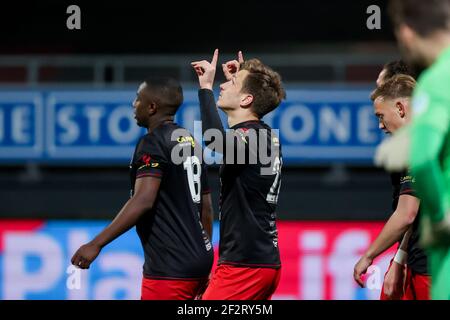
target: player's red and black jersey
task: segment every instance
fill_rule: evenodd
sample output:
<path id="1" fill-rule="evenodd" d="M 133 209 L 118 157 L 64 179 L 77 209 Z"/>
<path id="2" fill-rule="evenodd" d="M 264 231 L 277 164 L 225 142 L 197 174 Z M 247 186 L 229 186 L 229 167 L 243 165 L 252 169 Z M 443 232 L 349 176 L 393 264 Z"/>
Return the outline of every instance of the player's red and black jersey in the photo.
<path id="1" fill-rule="evenodd" d="M 221 191 L 220 196 L 220 229 L 219 264 L 232 264 L 244 266 L 255 265 L 262 267 L 280 267 L 280 256 L 278 248 L 278 233 L 276 225 L 276 210 L 281 179 L 280 174 L 282 158 L 280 149 L 279 155 L 273 159 L 272 164 L 263 165 L 259 158 L 255 164 L 229 164 L 225 162 L 220 168 Z M 262 121 L 250 121 L 235 125 L 231 129 L 236 131 L 238 135 L 253 129 L 260 136 L 260 129 L 267 130 L 268 149 L 266 154 L 271 155 L 272 137 L 279 144 L 278 139 L 273 135 L 270 127 Z M 251 151 L 256 153 L 260 150 L 252 150 L 249 141 L 244 143 L 247 160 Z M 270 169 L 270 174 L 262 174 L 262 169 Z"/>
<path id="2" fill-rule="evenodd" d="M 276 209 L 281 182 L 281 171 L 282 161 L 281 148 L 278 138 L 270 127 L 262 121 L 246 121 L 233 126 L 226 134 L 218 113 L 213 92 L 207 89 L 199 89 L 199 96 L 203 134 L 207 137 L 207 130 L 212 129 L 218 130 L 223 137 L 231 137 L 235 143 L 230 143 L 230 139 L 224 138 L 222 147 L 223 161 L 220 170 L 221 189 L 220 196 L 220 223 L 219 264 L 227 264 L 246 267 L 262 267 L 279 268 L 281 264 L 278 243 L 278 233 L 276 225 Z M 221 143 L 212 138 L 212 141 L 205 141 L 206 145 L 211 149 Z"/>
<path id="3" fill-rule="evenodd" d="M 407 264 L 414 272 L 422 274 L 428 274 L 427 260 L 427 256 L 424 250 L 419 246 L 419 223 L 421 215 L 420 214 L 420 206 L 419 211 L 414 222 L 411 236 L 409 239 L 407 250 L 408 255 Z M 393 209 L 394 211 L 397 207 L 400 195 L 409 195 L 417 197 L 417 195 L 414 186 L 414 177 L 408 172 L 396 173 L 391 174 L 391 180 L 393 188 Z"/>
<path id="4" fill-rule="evenodd" d="M 202 164 L 194 151 L 195 141 L 188 131 L 170 121 L 159 126 L 150 133 L 143 136 L 138 142 L 130 165 L 131 195 L 133 195 L 136 179 L 149 176 L 161 179 L 160 187 L 153 208 L 142 216 L 136 225 L 136 229 L 144 249 L 145 261 L 143 269 L 145 277 L 158 278 L 203 278 L 209 275 L 213 261 L 213 250 L 211 242 L 201 224 L 201 194 L 208 193 L 207 172 L 206 165 Z M 174 158 L 172 154 L 172 150 L 178 150 L 180 157 Z"/>

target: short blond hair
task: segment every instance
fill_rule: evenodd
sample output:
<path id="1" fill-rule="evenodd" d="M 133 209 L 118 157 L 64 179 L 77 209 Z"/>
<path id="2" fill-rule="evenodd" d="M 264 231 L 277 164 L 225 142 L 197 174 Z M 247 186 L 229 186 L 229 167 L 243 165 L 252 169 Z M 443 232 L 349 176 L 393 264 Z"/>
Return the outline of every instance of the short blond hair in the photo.
<path id="1" fill-rule="evenodd" d="M 416 83 L 413 77 L 403 74 L 399 74 L 394 76 L 378 87 L 372 92 L 370 97 L 372 101 L 375 101 L 378 97 L 382 97 L 386 99 L 407 98 L 411 97 L 415 87 Z"/>

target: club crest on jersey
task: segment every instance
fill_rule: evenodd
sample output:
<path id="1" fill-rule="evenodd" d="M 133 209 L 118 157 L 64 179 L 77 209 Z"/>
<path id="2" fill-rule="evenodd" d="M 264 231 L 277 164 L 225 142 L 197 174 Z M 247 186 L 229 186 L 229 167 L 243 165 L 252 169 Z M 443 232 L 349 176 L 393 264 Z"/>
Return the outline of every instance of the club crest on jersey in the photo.
<path id="1" fill-rule="evenodd" d="M 151 156 L 147 154 L 144 154 L 140 159 L 144 164 L 139 167 L 138 170 L 142 169 L 146 167 L 150 167 L 154 168 L 159 166 L 159 163 L 152 160 Z"/>
<path id="2" fill-rule="evenodd" d="M 151 156 L 146 154 L 141 157 L 142 162 L 146 163 L 145 164 L 145 165 L 149 165 L 150 164 Z"/>
<path id="3" fill-rule="evenodd" d="M 248 135 L 248 133 L 249 129 L 247 128 L 239 128 L 234 131 L 240 136 L 240 137 L 243 142 L 247 144 L 247 142 L 246 138 Z"/>

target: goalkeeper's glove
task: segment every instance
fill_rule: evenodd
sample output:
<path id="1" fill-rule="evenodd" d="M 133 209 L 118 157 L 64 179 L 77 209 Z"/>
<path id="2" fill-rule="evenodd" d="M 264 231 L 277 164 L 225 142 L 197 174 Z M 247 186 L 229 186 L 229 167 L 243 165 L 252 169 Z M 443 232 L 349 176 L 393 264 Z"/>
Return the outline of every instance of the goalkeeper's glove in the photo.
<path id="1" fill-rule="evenodd" d="M 380 167 L 384 167 L 388 171 L 393 172 L 397 172 L 405 170 L 409 167 L 409 159 L 410 137 L 410 132 L 409 127 L 403 127 L 397 131 L 390 137 L 386 139 L 377 147 L 374 160 L 375 164 Z"/>

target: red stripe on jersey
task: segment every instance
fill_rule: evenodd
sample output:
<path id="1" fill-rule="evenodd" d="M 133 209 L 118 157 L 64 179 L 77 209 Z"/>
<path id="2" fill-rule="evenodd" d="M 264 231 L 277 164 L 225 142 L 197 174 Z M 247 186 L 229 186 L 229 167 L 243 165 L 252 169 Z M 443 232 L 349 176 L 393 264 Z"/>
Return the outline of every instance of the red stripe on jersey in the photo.
<path id="1" fill-rule="evenodd" d="M 144 173 L 142 174 L 136 175 L 136 179 L 148 176 L 156 177 L 158 178 L 162 177 L 162 174 L 158 173 Z"/>

